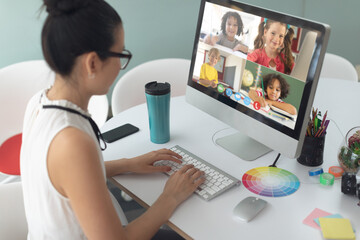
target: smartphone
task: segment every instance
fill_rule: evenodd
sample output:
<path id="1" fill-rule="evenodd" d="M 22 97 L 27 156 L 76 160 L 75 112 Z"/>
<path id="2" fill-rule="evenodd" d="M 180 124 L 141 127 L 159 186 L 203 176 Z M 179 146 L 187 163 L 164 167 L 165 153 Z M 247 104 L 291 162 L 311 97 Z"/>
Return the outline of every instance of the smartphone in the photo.
<path id="1" fill-rule="evenodd" d="M 105 142 L 110 143 L 125 137 L 139 131 L 139 128 L 131 124 L 128 123 L 123 125 L 108 131 L 102 134 L 103 138 L 104 138 Z"/>

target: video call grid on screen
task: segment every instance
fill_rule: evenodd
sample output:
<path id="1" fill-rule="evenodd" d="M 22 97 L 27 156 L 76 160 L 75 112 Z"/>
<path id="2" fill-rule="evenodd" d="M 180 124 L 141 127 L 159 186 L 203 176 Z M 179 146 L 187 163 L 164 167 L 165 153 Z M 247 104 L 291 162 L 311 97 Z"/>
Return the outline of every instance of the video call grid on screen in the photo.
<path id="1" fill-rule="evenodd" d="M 189 85 L 254 118 L 292 137 L 298 139 L 302 121 L 296 119 L 303 119 L 316 69 L 323 36 L 325 31 L 324 26 L 316 23 L 279 13 L 239 3 L 231 4 L 225 1 L 206 1 L 205 5 L 201 7 L 195 42 L 191 69 L 192 79 Z M 259 32 L 259 23 L 270 21 L 280 22 L 293 30 L 293 36 L 291 44 L 291 51 L 294 63 L 290 73 L 284 73 L 246 59 L 255 50 L 254 41 Z M 280 100 L 293 106 L 297 109 L 295 115 L 278 108 L 261 108 L 258 102 L 251 100 L 248 94 L 251 89 L 256 90 L 266 96 L 263 79 L 268 74 L 280 75 L 288 84 L 290 88 L 287 97 Z M 243 27 L 242 34 L 235 36 L 236 40 L 246 47 L 247 51 L 233 49 L 217 43 L 207 43 L 206 38 L 217 36 L 223 32 L 221 28 L 222 18 L 228 12 L 234 12 L 240 15 Z M 216 88 L 202 86 L 199 81 L 201 66 L 209 60 L 209 50 L 216 47 L 220 53 L 220 59 L 214 67 L 218 73 L 218 84 Z"/>

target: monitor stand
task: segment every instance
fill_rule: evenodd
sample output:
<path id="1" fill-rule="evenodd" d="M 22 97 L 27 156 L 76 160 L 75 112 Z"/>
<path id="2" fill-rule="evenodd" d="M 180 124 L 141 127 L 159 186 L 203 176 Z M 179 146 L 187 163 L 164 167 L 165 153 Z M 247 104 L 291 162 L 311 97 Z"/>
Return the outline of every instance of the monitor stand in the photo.
<path id="1" fill-rule="evenodd" d="M 225 136 L 226 137 L 221 137 L 215 140 L 215 142 L 226 150 L 232 153 L 242 159 L 248 161 L 252 161 L 273 150 L 249 137 L 246 135 L 239 132 L 237 132 L 237 133 Z"/>

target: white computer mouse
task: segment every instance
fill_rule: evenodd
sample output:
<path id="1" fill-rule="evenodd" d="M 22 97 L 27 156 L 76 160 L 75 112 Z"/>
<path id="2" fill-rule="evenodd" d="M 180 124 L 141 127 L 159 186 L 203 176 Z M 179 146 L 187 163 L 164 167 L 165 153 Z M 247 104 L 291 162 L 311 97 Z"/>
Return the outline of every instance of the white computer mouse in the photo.
<path id="1" fill-rule="evenodd" d="M 241 220 L 247 222 L 251 221 L 266 205 L 268 203 L 264 200 L 256 197 L 251 196 L 244 199 L 237 204 L 233 211 L 233 213 L 236 218 Z"/>

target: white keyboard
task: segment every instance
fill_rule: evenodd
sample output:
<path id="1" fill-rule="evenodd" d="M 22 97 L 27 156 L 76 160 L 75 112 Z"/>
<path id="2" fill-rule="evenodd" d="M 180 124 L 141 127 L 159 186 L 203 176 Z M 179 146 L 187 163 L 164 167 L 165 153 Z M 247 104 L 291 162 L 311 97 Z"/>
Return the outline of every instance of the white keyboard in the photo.
<path id="1" fill-rule="evenodd" d="M 156 165 L 162 165 L 171 166 L 173 169 L 165 173 L 170 176 L 172 174 L 183 166 L 189 164 L 193 164 L 197 168 L 205 172 L 206 181 L 194 192 L 203 199 L 207 201 L 212 199 L 234 186 L 239 185 L 241 181 L 214 166 L 197 156 L 184 149 L 177 145 L 169 149 L 184 157 L 182 159 L 183 163 L 179 164 L 172 161 L 165 160 L 156 162 Z"/>

